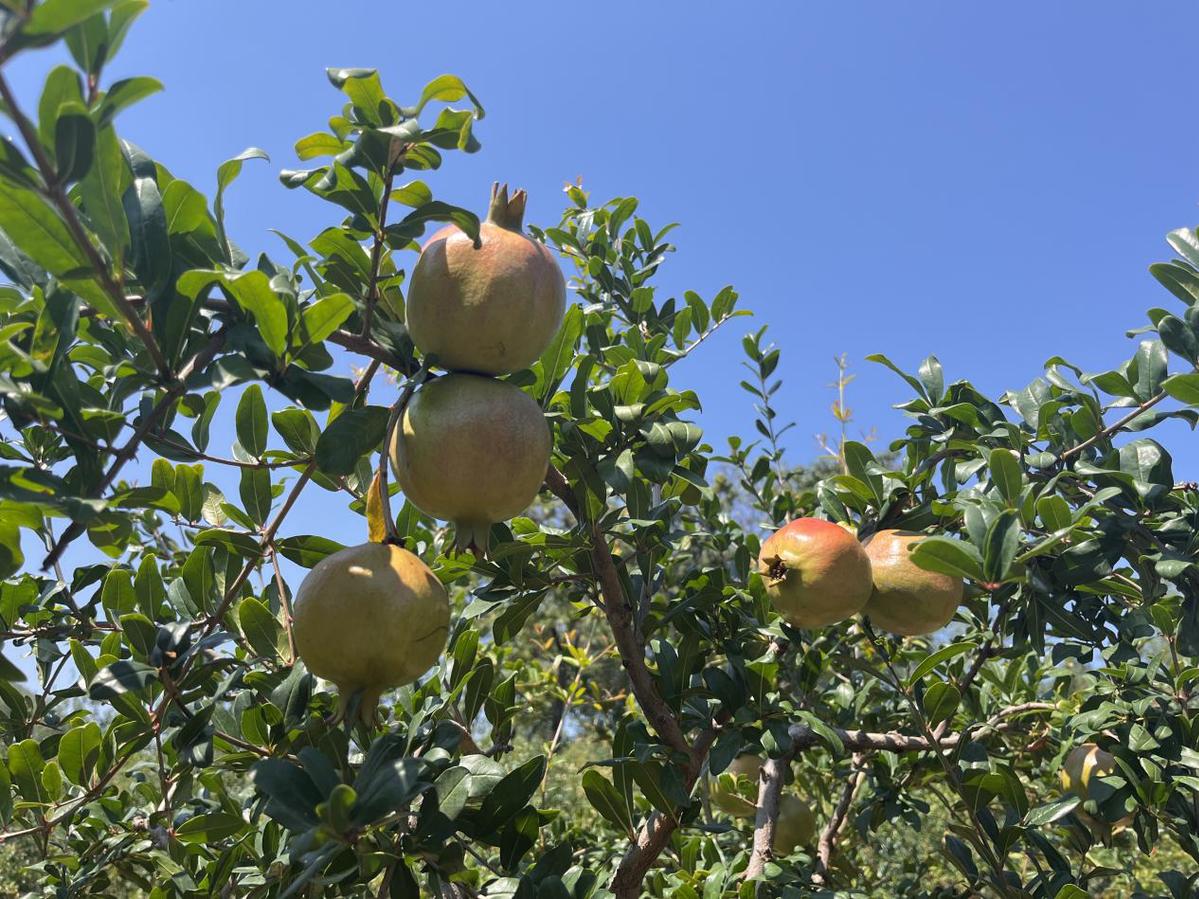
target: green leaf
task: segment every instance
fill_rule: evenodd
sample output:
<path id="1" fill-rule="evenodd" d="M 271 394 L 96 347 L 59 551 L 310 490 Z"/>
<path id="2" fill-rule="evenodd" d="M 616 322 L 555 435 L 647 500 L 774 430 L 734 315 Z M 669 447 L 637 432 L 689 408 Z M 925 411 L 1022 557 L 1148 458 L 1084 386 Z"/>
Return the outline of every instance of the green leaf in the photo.
<path id="1" fill-rule="evenodd" d="M 466 209 L 437 200 L 433 200 L 416 208 L 397 224 L 387 228 L 388 233 L 398 233 L 415 237 L 422 233 L 424 223 L 431 221 L 451 222 L 456 225 L 473 241 L 478 241 L 480 222 L 477 215 Z"/>
<path id="2" fill-rule="evenodd" d="M 126 568 L 115 568 L 105 577 L 101 594 L 101 604 L 108 613 L 111 619 L 115 621 L 122 615 L 135 611 L 137 607 L 137 598 L 133 583 L 132 572 Z"/>
<path id="3" fill-rule="evenodd" d="M 119 623 L 129 644 L 140 657 L 148 657 L 154 649 L 157 637 L 157 627 L 149 617 L 138 612 L 133 612 L 120 616 Z"/>
<path id="4" fill-rule="evenodd" d="M 62 771 L 70 782 L 83 786 L 87 786 L 99 755 L 102 738 L 101 728 L 93 721 L 70 729 L 60 740 L 57 758 Z"/>
<path id="5" fill-rule="evenodd" d="M 224 193 L 241 172 L 244 161 L 252 159 L 262 159 L 269 162 L 269 155 L 264 151 L 255 147 L 250 147 L 220 165 L 217 171 L 217 189 L 214 200 L 214 210 L 219 244 L 226 254 L 226 262 L 231 264 L 233 260 L 233 249 L 227 239 L 224 224 Z M 276 353 L 282 353 L 282 342 Z"/>
<path id="6" fill-rule="evenodd" d="M 22 798 L 28 802 L 39 803 L 46 801 L 41 776 L 45 763 L 37 742 L 30 739 L 9 746 L 7 756 L 7 769 Z"/>
<path id="7" fill-rule="evenodd" d="M 320 429 L 311 413 L 306 410 L 297 408 L 289 408 L 272 413 L 271 420 L 276 430 L 292 452 L 303 455 L 309 455 L 313 453 L 320 434 Z"/>
<path id="8" fill-rule="evenodd" d="M 1172 262 L 1166 263 L 1156 263 L 1149 266 L 1150 273 L 1173 294 L 1187 304 L 1192 305 L 1199 301 L 1199 276 L 1183 264 Z"/>
<path id="9" fill-rule="evenodd" d="M 174 829 L 175 837 L 185 844 L 212 844 L 238 834 L 249 825 L 240 817 L 224 811 L 193 816 Z"/>
<path id="10" fill-rule="evenodd" d="M 263 271 L 254 270 L 235 275 L 220 271 L 204 269 L 195 269 L 186 272 L 178 278 L 177 287 L 179 293 L 193 300 L 204 290 L 214 283 L 221 285 L 238 305 L 252 316 L 266 345 L 277 356 L 282 356 L 287 346 L 288 323 L 286 302 L 271 287 L 267 276 Z"/>
<path id="11" fill-rule="evenodd" d="M 22 29 L 26 35 L 54 35 L 59 34 L 113 5 L 114 0 L 46 0 L 34 7 Z"/>
<path id="12" fill-rule="evenodd" d="M 987 581 L 995 583 L 1000 582 L 1007 578 L 1019 546 L 1019 541 L 1021 532 L 1018 514 L 1014 509 L 1006 509 L 996 516 L 989 526 L 984 541 L 984 558 L 983 573 Z"/>
<path id="13" fill-rule="evenodd" d="M 270 514 L 272 501 L 271 479 L 269 469 L 257 467 L 253 468 L 242 468 L 239 483 L 239 494 L 246 511 L 259 526 L 265 524 Z"/>
<path id="14" fill-rule="evenodd" d="M 238 405 L 235 418 L 237 438 L 242 448 L 256 458 L 261 458 L 266 449 L 268 433 L 267 410 L 261 389 L 258 384 L 251 384 L 243 393 Z"/>
<path id="15" fill-rule="evenodd" d="M 324 558 L 345 548 L 344 545 L 328 538 L 312 535 L 303 535 L 286 538 L 277 542 L 277 548 L 284 557 L 302 567 L 311 568 Z"/>
<path id="16" fill-rule="evenodd" d="M 129 226 L 121 199 L 132 180 L 132 175 L 114 130 L 109 127 L 100 129 L 96 137 L 94 162 L 79 186 L 83 208 L 97 234 L 113 258 L 120 260 L 131 243 Z"/>
<path id="17" fill-rule="evenodd" d="M 99 124 L 106 125 L 120 112 L 143 99 L 165 89 L 163 85 L 158 79 L 146 76 L 137 76 L 115 82 L 107 90 L 101 100 L 99 107 Z"/>
<path id="18" fill-rule="evenodd" d="M 344 92 L 358 111 L 361 121 L 377 127 L 391 125 L 395 120 L 395 110 L 383 91 L 377 70 L 366 68 L 331 68 L 326 70 L 327 76 L 332 84 Z"/>
<path id="19" fill-rule="evenodd" d="M 581 782 L 585 795 L 592 806 L 603 817 L 626 833 L 632 833 L 632 822 L 631 815 L 622 798 L 612 783 L 595 769 L 590 769 L 583 773 Z"/>
<path id="20" fill-rule="evenodd" d="M 57 176 L 62 183 L 74 182 L 83 178 L 91 168 L 94 155 L 96 139 L 96 128 L 83 103 L 71 103 L 60 106 L 55 123 L 54 144 Z"/>
<path id="21" fill-rule="evenodd" d="M 277 620 L 266 605 L 255 597 L 246 597 L 238 607 L 238 619 L 243 635 L 257 653 L 265 658 L 274 660 L 277 656 L 278 644 L 281 629 Z"/>
<path id="22" fill-rule="evenodd" d="M 923 699 L 923 706 L 927 720 L 932 725 L 951 718 L 956 711 L 961 699 L 961 694 L 957 687 L 947 682 L 941 681 L 928 686 Z"/>
<path id="23" fill-rule="evenodd" d="M 391 199 L 411 208 L 419 207 L 433 201 L 433 196 L 431 190 L 423 181 L 415 180 L 392 190 Z"/>
<path id="24" fill-rule="evenodd" d="M 1162 382 L 1162 388 L 1170 396 L 1188 405 L 1199 406 L 1199 373 L 1172 374 Z"/>
<path id="25" fill-rule="evenodd" d="M 1056 800 L 1030 810 L 1024 818 L 1027 827 L 1041 827 L 1059 819 L 1070 813 L 1082 802 L 1081 798 L 1073 795 L 1065 798 Z"/>
<path id="26" fill-rule="evenodd" d="M 577 305 L 571 305 L 566 310 L 562 324 L 557 333 L 541 356 L 538 365 L 537 385 L 534 392 L 542 401 L 543 406 L 547 403 L 563 378 L 573 365 L 579 341 L 583 333 L 585 316 L 581 307 Z"/>
<path id="27" fill-rule="evenodd" d="M 421 758 L 398 758 L 374 768 L 364 765 L 356 784 L 358 796 L 351 813 L 351 820 L 356 825 L 361 826 L 373 823 L 386 815 L 401 810 L 427 787 L 428 783 L 422 779 L 426 764 Z"/>
<path id="28" fill-rule="evenodd" d="M 322 433 L 316 445 L 315 458 L 318 466 L 325 474 L 335 477 L 349 475 L 354 471 L 360 459 L 375 449 L 384 440 L 389 416 L 389 409 L 377 406 L 366 406 L 361 408 L 344 410 Z"/>
<path id="29" fill-rule="evenodd" d="M 69 29 L 64 38 L 73 58 L 81 70 L 87 73 L 98 75 L 107 57 L 108 46 L 108 23 L 104 13 L 96 13 Z"/>
<path id="30" fill-rule="evenodd" d="M 917 665 L 908 679 L 908 684 L 914 684 L 945 661 L 967 652 L 975 648 L 975 644 L 970 642 L 959 642 L 941 648 L 930 654 Z"/>
<path id="31" fill-rule="evenodd" d="M 100 670 L 89 686 L 89 695 L 92 699 L 102 701 L 110 700 L 127 692 L 142 694 L 149 685 L 157 680 L 156 668 L 130 660 L 123 660 L 114 663 Z"/>
<path id="32" fill-rule="evenodd" d="M 915 545 L 910 553 L 912 561 L 923 569 L 949 575 L 981 580 L 983 569 L 982 558 L 979 552 L 973 545 L 946 537 L 932 536 L 924 539 Z"/>
<path id="33" fill-rule="evenodd" d="M 302 318 L 304 342 L 305 346 L 322 342 L 338 329 L 352 313 L 355 307 L 354 303 L 350 296 L 344 293 L 336 293 L 322 297 L 303 310 Z"/>
<path id="34" fill-rule="evenodd" d="M 90 280 L 86 259 L 61 218 L 35 192 L 20 187 L 5 179 L 0 179 L 0 228 L 17 247 L 42 268 L 61 279 L 72 289 L 114 319 L 119 319 L 120 315 L 99 285 Z"/>
<path id="35" fill-rule="evenodd" d="M 1073 884 L 1066 884 L 1060 888 L 1053 899 L 1089 899 L 1090 893 Z"/>
<path id="36" fill-rule="evenodd" d="M 1003 448 L 996 448 L 989 454 L 989 466 L 992 481 L 1010 506 L 1014 506 L 1018 502 L 1023 485 L 1023 474 L 1016 456 L 1010 450 Z"/>
<path id="37" fill-rule="evenodd" d="M 485 112 L 478 100 L 469 90 L 461 79 L 453 75 L 445 74 L 435 78 L 426 85 L 415 108 L 403 110 L 408 115 L 418 115 L 428 103 L 437 101 L 444 102 L 455 102 L 465 97 L 469 98 L 476 111 L 476 118 L 481 119 L 485 117 Z"/>
<path id="38" fill-rule="evenodd" d="M 489 834 L 514 815 L 529 802 L 545 775 L 546 757 L 539 755 L 533 757 L 500 780 L 484 799 L 474 823 L 476 834 Z"/>

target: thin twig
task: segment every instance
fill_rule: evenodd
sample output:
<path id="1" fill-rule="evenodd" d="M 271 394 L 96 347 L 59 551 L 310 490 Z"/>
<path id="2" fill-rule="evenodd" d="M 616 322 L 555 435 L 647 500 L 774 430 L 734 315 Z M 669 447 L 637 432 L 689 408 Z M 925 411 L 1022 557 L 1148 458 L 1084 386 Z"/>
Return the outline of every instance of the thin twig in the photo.
<path id="1" fill-rule="evenodd" d="M 274 572 L 276 586 L 284 616 L 285 629 L 288 641 L 289 655 L 289 664 L 294 664 L 297 657 L 293 628 L 293 618 L 289 594 L 279 565 L 277 549 L 273 545 L 270 549 L 270 557 Z"/>
<path id="2" fill-rule="evenodd" d="M 637 639 L 632 609 L 601 528 L 595 523 L 585 524 L 570 485 L 560 471 L 551 464 L 546 475 L 546 486 L 570 509 L 581 526 L 589 530 L 591 546 L 590 552 L 593 569 L 598 580 L 603 601 L 602 608 L 611 628 L 622 663 L 630 679 L 634 694 L 647 719 L 664 742 L 673 749 L 687 753 L 692 750 L 674 713 L 663 699 L 656 683 L 646 664 L 644 650 Z"/>
<path id="3" fill-rule="evenodd" d="M 818 841 L 815 869 L 813 881 L 821 885 L 826 882 L 832 855 L 836 843 L 848 819 L 848 813 L 856 794 L 866 777 L 866 756 L 860 752 L 853 755 L 853 772 L 844 787 L 831 817 L 822 831 Z"/>
<path id="4" fill-rule="evenodd" d="M 1064 451 L 1058 456 L 1059 461 L 1065 461 L 1079 454 L 1084 450 L 1102 440 L 1109 438 L 1129 424 L 1146 411 L 1166 399 L 1168 394 L 1163 390 L 1138 406 L 1134 410 L 1111 425 L 1104 428 L 1086 440 Z"/>
<path id="5" fill-rule="evenodd" d="M 382 198 L 380 203 L 378 228 L 375 232 L 370 265 L 371 276 L 365 306 L 361 336 L 367 340 L 371 338 L 374 312 L 378 299 L 378 277 L 382 259 L 382 252 L 386 242 L 386 219 L 395 171 L 395 165 L 389 162 L 384 181 Z"/>

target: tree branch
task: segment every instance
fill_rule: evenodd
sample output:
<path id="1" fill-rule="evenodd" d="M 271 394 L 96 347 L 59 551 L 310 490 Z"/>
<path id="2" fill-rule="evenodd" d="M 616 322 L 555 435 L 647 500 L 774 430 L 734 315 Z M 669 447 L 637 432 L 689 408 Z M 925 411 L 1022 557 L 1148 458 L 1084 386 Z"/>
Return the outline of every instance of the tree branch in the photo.
<path id="1" fill-rule="evenodd" d="M 611 628 L 623 665 L 629 677 L 635 697 L 647 719 L 664 742 L 673 749 L 683 752 L 692 751 L 675 714 L 663 699 L 655 681 L 645 662 L 645 651 L 637 636 L 631 607 L 601 528 L 595 523 L 586 524 L 581 517 L 577 501 L 569 484 L 561 472 L 551 464 L 546 475 L 545 485 L 572 511 L 580 526 L 589 529 L 591 540 L 590 555 L 593 569 L 599 583 L 603 604 L 602 608 Z"/>
<path id="2" fill-rule="evenodd" d="M 621 861 L 609 887 L 617 899 L 638 899 L 644 877 L 657 860 L 678 825 L 678 819 L 655 811 L 643 823 Z M 712 726 L 699 736 L 690 752 L 683 770 L 683 787 L 685 792 L 690 794 L 704 766 L 709 751 L 719 732 L 721 724 L 727 719 L 727 713 Z"/>
<path id="3" fill-rule="evenodd" d="M 1168 394 L 1163 390 L 1138 406 L 1134 410 L 1111 425 L 1104 428 L 1086 440 L 1066 450 L 1058 457 L 1058 461 L 1065 461 L 1079 454 L 1084 450 L 1102 440 L 1109 438 L 1129 424 L 1146 411 L 1166 399 Z"/>
<path id="4" fill-rule="evenodd" d="M 772 859 L 775 832 L 780 808 L 780 800 L 786 772 L 793 753 L 784 758 L 769 757 L 761 767 L 752 853 L 744 875 L 746 881 L 761 877 L 767 862 Z"/>
<path id="5" fill-rule="evenodd" d="M 853 758 L 854 771 L 845 786 L 830 819 L 821 833 L 818 842 L 814 879 L 817 884 L 825 884 L 833 850 L 847 820 L 849 810 L 856 794 L 866 776 L 865 755 L 857 752 Z"/>

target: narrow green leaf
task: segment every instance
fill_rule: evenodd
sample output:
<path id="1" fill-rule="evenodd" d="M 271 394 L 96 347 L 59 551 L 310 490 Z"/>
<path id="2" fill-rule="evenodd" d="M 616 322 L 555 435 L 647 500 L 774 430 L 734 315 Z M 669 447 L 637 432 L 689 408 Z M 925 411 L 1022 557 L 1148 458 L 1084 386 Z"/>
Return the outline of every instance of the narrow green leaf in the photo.
<path id="1" fill-rule="evenodd" d="M 237 438 L 242 448 L 255 458 L 261 458 L 267 447 L 268 426 L 267 411 L 262 391 L 258 384 L 251 384 L 243 393 L 237 408 L 235 419 Z"/>
<path id="2" fill-rule="evenodd" d="M 281 629 L 277 620 L 266 605 L 254 597 L 246 597 L 238 607 L 238 620 L 243 634 L 254 650 L 267 659 L 273 659 L 277 657 L 278 642 Z"/>
<path id="3" fill-rule="evenodd" d="M 975 644 L 970 642 L 958 642 L 941 648 L 930 654 L 916 666 L 908 679 L 908 684 L 914 684 L 945 661 L 967 652 L 975 648 Z"/>

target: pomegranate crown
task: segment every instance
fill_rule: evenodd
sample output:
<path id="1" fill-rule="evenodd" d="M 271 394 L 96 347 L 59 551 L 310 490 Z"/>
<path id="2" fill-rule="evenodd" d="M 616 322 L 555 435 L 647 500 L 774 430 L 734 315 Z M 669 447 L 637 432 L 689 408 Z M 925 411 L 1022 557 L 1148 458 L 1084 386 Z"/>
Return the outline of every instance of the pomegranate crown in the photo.
<path id="1" fill-rule="evenodd" d="M 500 227 L 518 232 L 522 230 L 527 198 L 527 192 L 523 189 L 516 189 L 509 198 L 508 185 L 495 182 L 492 186 L 490 202 L 487 221 Z"/>

